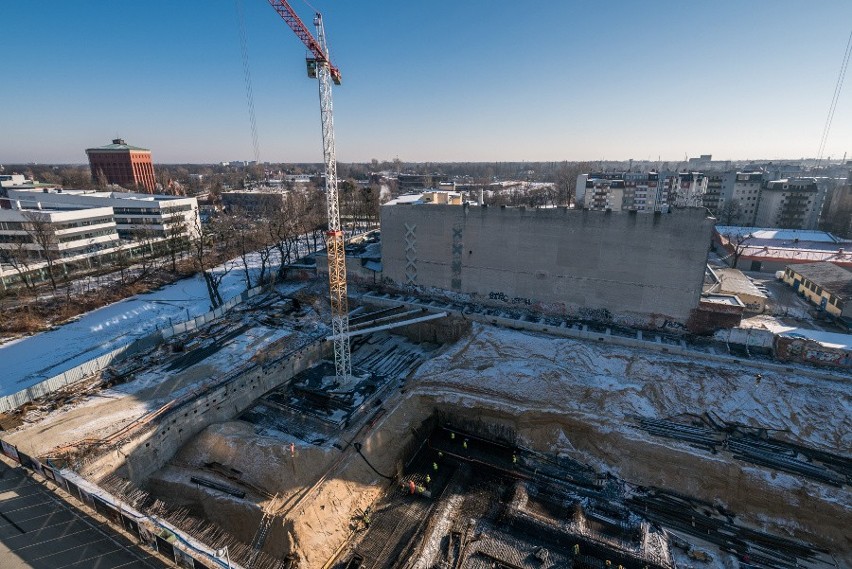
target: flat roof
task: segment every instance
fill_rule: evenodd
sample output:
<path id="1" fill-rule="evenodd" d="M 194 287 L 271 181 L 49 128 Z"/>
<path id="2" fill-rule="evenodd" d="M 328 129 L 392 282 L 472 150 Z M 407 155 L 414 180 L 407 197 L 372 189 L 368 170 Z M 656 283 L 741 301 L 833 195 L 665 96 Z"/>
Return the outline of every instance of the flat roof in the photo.
<path id="1" fill-rule="evenodd" d="M 715 228 L 719 234 L 727 236 L 738 236 L 751 235 L 753 240 L 785 242 L 791 244 L 804 242 L 821 243 L 841 243 L 845 241 L 827 232 L 814 230 L 805 230 L 774 228 L 763 228 L 739 226 L 733 226 L 717 225 Z"/>
<path id="2" fill-rule="evenodd" d="M 727 293 L 740 294 L 747 294 L 751 296 L 766 298 L 766 295 L 759 291 L 752 281 L 738 269 L 726 268 L 714 269 L 720 281 L 720 291 Z"/>
<path id="3" fill-rule="evenodd" d="M 702 295 L 699 301 L 732 306 L 744 307 L 744 305 L 735 295 L 723 294 L 712 294 Z"/>
<path id="4" fill-rule="evenodd" d="M 806 278 L 831 293 L 845 300 L 852 298 L 852 272 L 842 267 L 830 262 L 817 262 L 792 265 L 787 267 L 792 271 Z"/>
<path id="5" fill-rule="evenodd" d="M 152 202 L 193 199 L 191 196 L 175 196 L 164 194 L 150 194 L 131 192 L 121 192 L 89 190 L 67 189 L 58 188 L 54 191 L 44 191 L 44 189 L 22 188 L 7 188 L 10 190 L 18 190 L 32 195 L 31 199 L 36 199 L 36 196 L 48 195 L 55 196 L 90 197 L 102 199 L 121 199 Z M 55 188 L 49 188 L 49 190 L 53 190 Z"/>
<path id="6" fill-rule="evenodd" d="M 402 195 L 387 202 L 383 205 L 392 205 L 415 204 L 423 204 L 422 198 L 423 192 L 416 192 L 418 193 L 406 194 Z"/>
<path id="7" fill-rule="evenodd" d="M 120 139 L 116 139 L 110 144 L 98 147 L 85 149 L 87 153 L 92 152 L 122 152 L 127 151 L 150 152 L 150 150 L 145 148 L 129 145 Z"/>
<path id="8" fill-rule="evenodd" d="M 852 351 L 852 335 L 804 328 L 787 326 L 779 324 L 775 325 L 771 325 L 767 324 L 766 327 L 772 332 L 780 336 L 810 340 L 829 348 Z"/>

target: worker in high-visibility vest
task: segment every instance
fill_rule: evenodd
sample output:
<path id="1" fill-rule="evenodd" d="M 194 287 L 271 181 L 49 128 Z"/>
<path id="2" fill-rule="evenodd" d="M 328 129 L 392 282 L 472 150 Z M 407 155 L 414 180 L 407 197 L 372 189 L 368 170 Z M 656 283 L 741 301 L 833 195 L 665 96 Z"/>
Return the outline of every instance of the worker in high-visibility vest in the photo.
<path id="1" fill-rule="evenodd" d="M 456 436 L 454 432 L 450 432 L 450 436 L 451 440 L 455 440 Z"/>
<path id="2" fill-rule="evenodd" d="M 437 472 L 438 468 L 438 466 L 437 462 L 434 462 L 432 463 L 433 471 Z"/>
<path id="3" fill-rule="evenodd" d="M 466 437 L 463 442 L 463 448 L 466 449 L 468 448 L 468 440 Z"/>
<path id="4" fill-rule="evenodd" d="M 573 555 L 575 556 L 579 555 L 580 551 L 580 547 L 579 544 L 575 544 L 573 547 Z"/>
<path id="5" fill-rule="evenodd" d="M 512 458 L 513 465 L 516 465 L 517 463 L 517 455 L 513 453 Z"/>
<path id="6" fill-rule="evenodd" d="M 431 482 L 431 478 L 429 474 L 427 474 L 425 478 L 426 483 L 428 486 Z"/>

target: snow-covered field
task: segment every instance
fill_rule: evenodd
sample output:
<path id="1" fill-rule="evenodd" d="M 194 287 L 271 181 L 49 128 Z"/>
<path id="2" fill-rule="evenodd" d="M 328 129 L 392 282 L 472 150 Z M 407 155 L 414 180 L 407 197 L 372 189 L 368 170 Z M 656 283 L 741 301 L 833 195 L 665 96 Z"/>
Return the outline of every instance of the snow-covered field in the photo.
<path id="1" fill-rule="evenodd" d="M 0 346 L 0 359 L 3 363 L 3 372 L 0 378 L 0 396 L 9 395 L 31 386 L 129 343 L 158 329 L 192 319 L 211 310 L 210 302 L 205 283 L 200 274 L 164 287 L 154 292 L 134 296 L 88 313 L 55 329 L 12 341 Z M 245 274 L 241 260 L 227 263 L 231 269 L 220 284 L 220 291 L 225 302 L 246 290 Z M 257 268 L 250 259 L 250 267 Z"/>

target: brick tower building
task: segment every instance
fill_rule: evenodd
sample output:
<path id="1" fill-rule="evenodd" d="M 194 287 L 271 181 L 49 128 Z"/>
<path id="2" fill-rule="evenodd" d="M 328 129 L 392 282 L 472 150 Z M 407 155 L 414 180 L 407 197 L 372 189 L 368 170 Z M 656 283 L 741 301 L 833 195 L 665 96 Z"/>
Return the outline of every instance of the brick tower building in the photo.
<path id="1" fill-rule="evenodd" d="M 93 179 L 100 183 L 116 184 L 127 187 L 142 186 L 151 194 L 155 191 L 155 178 L 150 150 L 133 146 L 127 145 L 123 139 L 113 139 L 111 144 L 86 150 Z"/>

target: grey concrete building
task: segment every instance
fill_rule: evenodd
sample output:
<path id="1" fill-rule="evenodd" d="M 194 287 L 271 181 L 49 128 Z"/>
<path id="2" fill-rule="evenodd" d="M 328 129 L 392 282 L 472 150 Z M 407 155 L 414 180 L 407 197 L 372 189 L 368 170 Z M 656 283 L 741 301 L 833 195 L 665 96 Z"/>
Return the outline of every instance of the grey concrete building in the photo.
<path id="1" fill-rule="evenodd" d="M 816 229 L 817 225 L 819 212 L 821 208 L 820 192 L 814 178 L 793 178 L 766 182 L 762 190 L 755 218 L 754 225 L 762 227 L 773 227 L 791 229 Z"/>
<path id="2" fill-rule="evenodd" d="M 383 277 L 399 285 L 431 287 L 468 295 L 478 301 L 537 306 L 546 311 L 581 313 L 584 309 L 607 310 L 616 318 L 660 325 L 665 319 L 686 323 L 691 311 L 698 306 L 713 223 L 703 208 L 680 209 L 668 214 L 644 214 L 633 212 L 606 212 L 557 209 L 492 208 L 479 207 L 397 205 L 381 207 Z"/>

